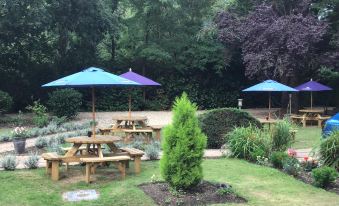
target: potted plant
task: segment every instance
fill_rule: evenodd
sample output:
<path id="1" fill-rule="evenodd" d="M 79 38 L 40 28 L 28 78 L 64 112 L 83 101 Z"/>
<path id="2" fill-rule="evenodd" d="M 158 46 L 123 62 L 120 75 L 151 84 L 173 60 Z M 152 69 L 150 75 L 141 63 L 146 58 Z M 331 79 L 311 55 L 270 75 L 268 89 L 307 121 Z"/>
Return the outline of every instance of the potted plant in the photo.
<path id="1" fill-rule="evenodd" d="M 26 128 L 24 127 L 16 127 L 12 132 L 13 138 L 13 142 L 15 150 L 16 153 L 21 154 L 25 152 L 25 147 L 26 139 L 28 136 L 28 132 Z"/>

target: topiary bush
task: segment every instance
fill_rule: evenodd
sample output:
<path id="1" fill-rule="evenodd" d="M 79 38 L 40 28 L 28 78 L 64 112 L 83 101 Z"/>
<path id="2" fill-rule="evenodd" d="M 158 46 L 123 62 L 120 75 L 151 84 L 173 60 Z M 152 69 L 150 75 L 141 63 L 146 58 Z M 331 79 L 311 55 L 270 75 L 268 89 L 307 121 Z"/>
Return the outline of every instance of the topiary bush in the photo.
<path id="1" fill-rule="evenodd" d="M 203 174 L 201 165 L 205 146 L 206 148 L 206 137 L 202 132 L 199 126 L 199 122 L 196 115 L 197 107 L 196 105 L 190 102 L 185 92 L 183 95 L 175 100 L 173 108 L 173 115 L 172 124 L 164 128 L 163 137 L 163 156 L 160 161 L 160 167 L 163 178 L 176 190 L 180 189 L 184 190 L 197 185 L 203 179 Z"/>
<path id="2" fill-rule="evenodd" d="M 12 108 L 13 102 L 13 98 L 6 92 L 0 90 L 0 115 L 1 113 L 5 113 L 7 112 Z"/>
<path id="3" fill-rule="evenodd" d="M 314 169 L 312 172 L 312 176 L 314 180 L 314 185 L 318 187 L 325 188 L 331 183 L 335 180 L 338 175 L 338 174 L 334 168 L 326 166 L 323 167 Z"/>
<path id="4" fill-rule="evenodd" d="M 248 160 L 254 162 L 256 161 L 258 156 L 263 157 L 268 157 L 270 153 L 271 144 L 269 134 L 265 131 L 251 125 L 247 127 L 237 127 L 231 132 L 227 136 L 228 142 L 228 146 L 233 156 L 239 158 Z"/>
<path id="5" fill-rule="evenodd" d="M 287 120 L 281 120 L 283 121 L 278 121 L 275 125 L 272 131 L 272 150 L 275 151 L 286 151 L 291 145 L 293 141 L 293 137 L 290 131 L 292 128 L 292 123 Z"/>
<path id="6" fill-rule="evenodd" d="M 282 169 L 283 167 L 283 162 L 287 159 L 289 158 L 288 154 L 284 152 L 273 152 L 271 155 L 270 160 L 274 168 Z"/>
<path id="7" fill-rule="evenodd" d="M 336 168 L 337 171 L 339 171 L 339 131 L 336 131 L 332 133 L 331 132 L 330 136 L 321 143 L 320 148 L 320 158 L 323 162 L 325 165 L 330 166 Z"/>
<path id="8" fill-rule="evenodd" d="M 80 110 L 80 106 L 82 105 L 82 94 L 79 92 L 73 89 L 60 89 L 62 90 L 57 90 L 49 94 L 49 96 L 48 105 L 51 112 L 58 117 L 62 117 L 64 116 L 68 118 L 72 118 L 76 116 Z"/>
<path id="9" fill-rule="evenodd" d="M 211 110 L 199 115 L 199 120 L 202 130 L 207 136 L 207 148 L 214 148 L 219 149 L 225 142 L 225 136 L 230 132 L 236 127 L 246 127 L 252 125 L 260 128 L 261 126 L 260 122 L 255 118 L 245 111 L 233 108 L 224 108 L 218 109 Z"/>

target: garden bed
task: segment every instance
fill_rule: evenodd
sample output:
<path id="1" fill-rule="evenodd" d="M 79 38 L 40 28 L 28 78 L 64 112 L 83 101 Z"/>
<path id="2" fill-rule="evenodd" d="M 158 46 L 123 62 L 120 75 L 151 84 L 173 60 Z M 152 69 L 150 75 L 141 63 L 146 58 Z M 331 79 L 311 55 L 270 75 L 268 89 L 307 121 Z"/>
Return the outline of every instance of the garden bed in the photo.
<path id="1" fill-rule="evenodd" d="M 205 181 L 202 182 L 202 183 L 188 191 L 183 192 L 179 193 L 171 191 L 170 187 L 169 187 L 168 183 L 163 182 L 147 183 L 138 186 L 148 195 L 159 205 L 201 205 L 223 203 L 241 203 L 248 202 L 243 198 L 238 196 L 234 193 L 221 194 L 218 190 L 222 189 L 226 184 L 215 184 Z"/>
<path id="2" fill-rule="evenodd" d="M 312 185 L 313 183 L 312 172 L 301 171 L 295 178 L 304 182 L 304 183 Z M 337 179 L 326 188 L 324 188 L 326 191 L 333 192 L 339 195 L 339 178 L 335 178 Z"/>

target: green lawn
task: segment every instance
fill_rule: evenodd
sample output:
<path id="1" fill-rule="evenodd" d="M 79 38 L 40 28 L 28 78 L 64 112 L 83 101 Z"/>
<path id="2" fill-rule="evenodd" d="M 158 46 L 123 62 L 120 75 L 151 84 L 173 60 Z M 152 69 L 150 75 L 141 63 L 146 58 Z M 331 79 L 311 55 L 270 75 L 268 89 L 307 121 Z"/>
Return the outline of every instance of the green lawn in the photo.
<path id="1" fill-rule="evenodd" d="M 314 147 L 320 145 L 321 137 L 321 129 L 316 127 L 307 127 L 305 128 L 301 127 L 297 129 L 298 131 L 296 134 L 296 140 L 294 144 L 293 143 L 292 148 L 297 149 L 313 148 Z"/>
<path id="2" fill-rule="evenodd" d="M 42 205 L 154 205 L 153 201 L 140 190 L 137 185 L 144 182 L 149 182 L 153 173 L 159 177 L 158 161 L 154 162 L 143 162 L 143 172 L 138 176 L 129 173 L 125 181 L 113 180 L 106 176 L 101 178 L 90 185 L 86 184 L 78 178 L 70 178 L 54 183 L 47 178 L 44 173 L 44 169 L 9 172 L 0 171 L 0 177 L 2 184 L 0 188 L 0 206 L 31 205 L 37 206 Z M 220 159 L 218 160 L 205 160 L 203 164 L 205 179 L 212 181 L 225 182 L 232 184 L 238 194 L 246 198 L 250 202 L 241 205 L 256 205 L 260 206 L 271 205 L 315 205 L 319 206 L 339 204 L 339 196 L 333 193 L 328 192 L 303 183 L 274 169 L 251 164 L 242 160 L 232 159 Z M 61 198 L 61 193 L 65 191 L 75 190 L 76 189 L 97 189 L 100 193 L 100 199 L 96 201 L 81 202 L 76 204 L 64 203 Z M 130 170 L 133 171 L 132 163 Z M 98 174 L 103 171 L 98 170 Z"/>

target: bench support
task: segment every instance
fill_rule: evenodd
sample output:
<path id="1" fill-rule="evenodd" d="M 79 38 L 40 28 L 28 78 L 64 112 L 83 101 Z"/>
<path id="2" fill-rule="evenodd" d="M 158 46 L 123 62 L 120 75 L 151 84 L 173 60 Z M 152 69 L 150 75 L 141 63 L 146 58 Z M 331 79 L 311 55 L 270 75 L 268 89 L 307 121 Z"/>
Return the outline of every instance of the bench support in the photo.
<path id="1" fill-rule="evenodd" d="M 51 174 L 51 179 L 54 181 L 58 181 L 59 179 L 59 161 L 54 161 L 53 159 L 52 163 Z"/>

